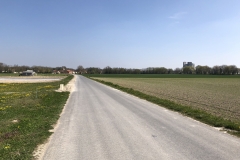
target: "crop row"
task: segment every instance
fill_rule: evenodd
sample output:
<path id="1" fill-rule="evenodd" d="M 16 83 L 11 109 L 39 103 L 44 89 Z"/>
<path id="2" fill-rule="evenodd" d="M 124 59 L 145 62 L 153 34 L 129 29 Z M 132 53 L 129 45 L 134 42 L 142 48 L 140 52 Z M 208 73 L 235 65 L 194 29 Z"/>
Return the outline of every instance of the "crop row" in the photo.
<path id="1" fill-rule="evenodd" d="M 212 114 L 226 118 L 235 121 L 240 121 L 240 81 L 237 79 L 225 78 L 221 79 L 211 78 L 202 79 L 204 78 L 197 79 L 199 78 L 173 78 L 175 79 L 169 78 L 96 78 L 102 80 L 116 84 L 125 87 L 140 91 L 144 93 L 164 99 L 167 99 L 183 105 L 186 105 L 205 110 Z"/>

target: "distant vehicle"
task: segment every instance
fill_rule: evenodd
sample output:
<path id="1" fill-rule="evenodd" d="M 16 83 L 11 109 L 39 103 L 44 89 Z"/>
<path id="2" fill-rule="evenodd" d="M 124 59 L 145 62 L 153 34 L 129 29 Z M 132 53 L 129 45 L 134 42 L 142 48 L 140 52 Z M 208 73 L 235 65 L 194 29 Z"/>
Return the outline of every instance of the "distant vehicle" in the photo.
<path id="1" fill-rule="evenodd" d="M 26 70 L 28 71 L 23 71 L 23 72 L 18 75 L 20 76 L 35 76 L 37 74 L 32 70 Z"/>

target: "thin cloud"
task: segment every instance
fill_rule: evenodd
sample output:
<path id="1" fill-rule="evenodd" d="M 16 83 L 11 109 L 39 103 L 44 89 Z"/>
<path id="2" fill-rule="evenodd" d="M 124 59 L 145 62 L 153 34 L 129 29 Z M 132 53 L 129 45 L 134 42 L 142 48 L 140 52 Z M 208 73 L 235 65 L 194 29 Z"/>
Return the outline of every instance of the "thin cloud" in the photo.
<path id="1" fill-rule="evenodd" d="M 187 13 L 188 12 L 180 12 L 173 14 L 173 15 L 168 17 L 168 18 L 176 20 L 182 19 Z"/>

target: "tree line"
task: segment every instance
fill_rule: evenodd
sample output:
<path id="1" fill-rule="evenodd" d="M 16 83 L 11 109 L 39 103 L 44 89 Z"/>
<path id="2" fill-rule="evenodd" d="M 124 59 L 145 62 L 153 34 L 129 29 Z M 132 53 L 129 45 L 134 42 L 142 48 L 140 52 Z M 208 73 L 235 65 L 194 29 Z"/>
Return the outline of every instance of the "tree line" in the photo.
<path id="1" fill-rule="evenodd" d="M 194 68 L 195 67 L 188 66 L 181 68 L 175 68 L 174 70 L 170 68 L 160 67 L 150 67 L 143 69 L 135 69 L 123 68 L 119 67 L 112 68 L 108 66 L 102 69 L 95 67 L 85 68 L 85 69 L 81 66 L 78 67 L 77 70 L 79 73 L 86 74 L 202 74 L 221 75 L 231 75 L 240 74 L 240 68 L 236 68 L 238 67 L 235 65 L 223 65 L 219 66 L 217 65 L 212 67 L 199 65 Z"/>
<path id="2" fill-rule="evenodd" d="M 222 65 L 220 66 L 216 65 L 212 67 L 207 66 L 203 66 L 199 65 L 197 66 L 195 67 L 197 68 L 195 68 L 188 66 L 187 66 L 182 69 L 182 73 L 185 74 L 203 74 L 220 75 L 231 75 L 240 74 L 240 68 L 236 68 L 238 67 L 235 65 Z"/>
<path id="3" fill-rule="evenodd" d="M 63 68 L 65 69 L 69 69 L 71 68 L 68 68 L 64 66 L 59 67 L 55 67 L 39 66 L 33 66 L 29 67 L 31 66 L 21 65 L 9 65 L 2 63 L 0 63 L 0 73 L 18 73 L 28 70 L 32 70 L 36 72 L 37 73 L 53 73 L 53 70 L 63 70 Z M 71 69 L 71 70 L 75 70 L 73 69 Z"/>
<path id="4" fill-rule="evenodd" d="M 171 69 L 167 69 L 163 67 L 159 67 L 153 68 L 155 67 L 151 67 L 144 69 L 136 69 L 128 68 L 116 67 L 112 68 L 108 66 L 102 69 L 97 67 L 95 67 L 83 68 L 82 66 L 78 66 L 76 71 L 82 74 L 172 74 L 175 72 Z"/>
<path id="5" fill-rule="evenodd" d="M 102 69 L 98 67 L 92 67 L 84 68 L 84 67 L 80 65 L 75 69 L 65 67 L 67 66 L 56 67 L 36 66 L 16 65 L 7 65 L 3 63 L 0 63 L 0 73 L 19 73 L 28 70 L 32 70 L 36 72 L 37 73 L 53 73 L 54 70 L 59 71 L 65 69 L 65 70 L 69 69 L 81 74 L 202 74 L 223 75 L 231 75 L 240 74 L 240 69 L 239 67 L 238 69 L 236 65 L 222 65 L 220 66 L 216 65 L 212 67 L 199 65 L 194 68 L 195 67 L 188 66 L 181 68 L 176 68 L 174 69 L 162 67 L 150 67 L 143 69 L 126 68 L 120 67 L 116 67 L 112 68 L 108 66 Z"/>

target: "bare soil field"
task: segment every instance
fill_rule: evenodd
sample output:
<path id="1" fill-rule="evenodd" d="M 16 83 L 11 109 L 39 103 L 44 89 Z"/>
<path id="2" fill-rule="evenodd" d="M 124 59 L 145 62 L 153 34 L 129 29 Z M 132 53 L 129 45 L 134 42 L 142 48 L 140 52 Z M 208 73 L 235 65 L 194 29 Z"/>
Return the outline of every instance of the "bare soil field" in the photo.
<path id="1" fill-rule="evenodd" d="M 66 76 L 52 77 L 54 76 L 33 76 L 25 77 L 27 76 L 23 77 L 15 77 L 3 76 L 5 77 L 0 77 L 0 83 L 34 83 L 45 82 L 49 82 L 58 81 L 64 78 L 66 78 Z"/>
<path id="2" fill-rule="evenodd" d="M 240 80 L 237 78 L 173 78 L 114 78 L 94 78 L 97 79 L 102 80 L 107 82 L 111 82 L 118 85 L 140 91 L 144 93 L 164 99 L 167 99 L 183 105 L 192 106 L 192 107 L 202 109 L 211 113 L 215 115 L 219 116 L 235 121 L 240 121 Z"/>

